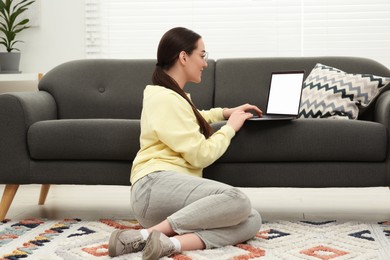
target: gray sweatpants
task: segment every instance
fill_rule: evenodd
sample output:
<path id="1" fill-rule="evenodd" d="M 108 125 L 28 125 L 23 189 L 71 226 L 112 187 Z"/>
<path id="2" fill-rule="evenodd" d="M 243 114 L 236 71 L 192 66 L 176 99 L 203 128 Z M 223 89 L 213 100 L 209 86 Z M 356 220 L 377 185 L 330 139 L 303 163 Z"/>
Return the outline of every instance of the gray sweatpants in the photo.
<path id="1" fill-rule="evenodd" d="M 241 243 L 255 236 L 259 230 L 261 225 L 261 218 L 258 212 L 251 208 L 251 204 L 249 198 L 237 188 L 222 183 L 207 179 L 174 172 L 161 171 L 152 173 L 139 180 L 132 186 L 131 193 L 131 205 L 136 218 L 143 227 L 148 228 L 157 224 L 167 219 L 171 225 L 172 229 L 178 234 L 195 233 L 200 237 L 205 244 L 207 248 L 212 248 Z"/>

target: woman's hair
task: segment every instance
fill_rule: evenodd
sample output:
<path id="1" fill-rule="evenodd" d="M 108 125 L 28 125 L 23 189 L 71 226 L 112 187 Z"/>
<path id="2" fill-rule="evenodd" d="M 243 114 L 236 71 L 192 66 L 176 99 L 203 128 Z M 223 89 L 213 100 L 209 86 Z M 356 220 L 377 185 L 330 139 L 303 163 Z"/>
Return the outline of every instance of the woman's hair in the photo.
<path id="1" fill-rule="evenodd" d="M 164 70 L 169 70 L 175 63 L 178 58 L 180 53 L 184 50 L 189 56 L 197 47 L 197 42 L 201 37 L 200 35 L 188 29 L 180 27 L 176 27 L 166 32 L 161 39 L 158 47 L 157 56 L 157 63 L 152 79 L 153 84 L 165 87 L 174 91 L 184 98 L 191 106 L 199 124 L 201 133 L 207 138 L 212 135 L 213 131 L 211 127 L 203 117 L 184 91 L 173 78 L 168 75 Z"/>

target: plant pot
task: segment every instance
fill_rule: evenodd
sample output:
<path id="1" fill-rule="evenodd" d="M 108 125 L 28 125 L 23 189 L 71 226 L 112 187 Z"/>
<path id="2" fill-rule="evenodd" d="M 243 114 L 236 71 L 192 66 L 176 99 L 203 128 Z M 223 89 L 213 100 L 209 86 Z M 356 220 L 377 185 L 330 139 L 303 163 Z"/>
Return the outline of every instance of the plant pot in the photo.
<path id="1" fill-rule="evenodd" d="M 21 73 L 21 71 L 19 71 L 19 67 L 21 55 L 21 53 L 17 52 L 0 52 L 0 73 L 3 74 L 17 73 Z"/>

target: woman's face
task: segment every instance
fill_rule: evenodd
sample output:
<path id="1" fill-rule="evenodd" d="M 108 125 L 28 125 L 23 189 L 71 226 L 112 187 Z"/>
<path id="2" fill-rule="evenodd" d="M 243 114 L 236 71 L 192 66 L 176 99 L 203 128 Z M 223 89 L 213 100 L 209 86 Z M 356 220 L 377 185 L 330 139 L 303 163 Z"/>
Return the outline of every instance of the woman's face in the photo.
<path id="1" fill-rule="evenodd" d="M 207 61 L 207 53 L 205 50 L 205 46 L 203 41 L 201 37 L 197 43 L 197 47 L 188 58 L 186 69 L 187 78 L 189 82 L 200 83 L 203 69 L 207 67 L 208 66 Z"/>

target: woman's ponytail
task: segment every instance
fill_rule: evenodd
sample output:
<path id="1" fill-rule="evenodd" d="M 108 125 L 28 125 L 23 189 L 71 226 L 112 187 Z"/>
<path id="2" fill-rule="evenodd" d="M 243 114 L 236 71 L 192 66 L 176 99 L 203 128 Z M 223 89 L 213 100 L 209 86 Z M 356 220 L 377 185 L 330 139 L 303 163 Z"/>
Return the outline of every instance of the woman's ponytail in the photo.
<path id="1" fill-rule="evenodd" d="M 190 104 L 199 124 L 201 133 L 206 137 L 206 139 L 212 135 L 213 134 L 213 130 L 206 120 L 203 117 L 184 91 L 179 86 L 177 82 L 164 71 L 161 65 L 157 63 L 156 66 L 152 79 L 153 84 L 168 88 L 177 93 L 181 96 Z"/>

